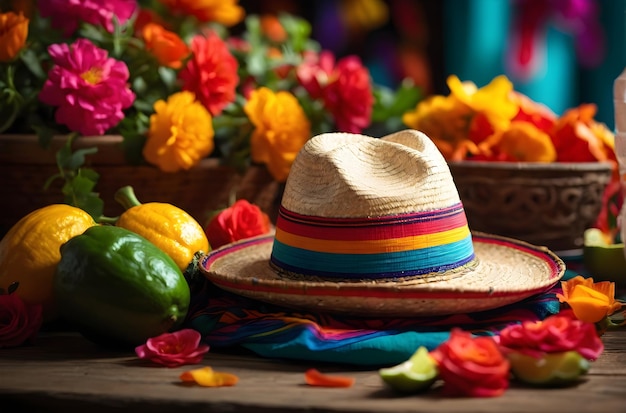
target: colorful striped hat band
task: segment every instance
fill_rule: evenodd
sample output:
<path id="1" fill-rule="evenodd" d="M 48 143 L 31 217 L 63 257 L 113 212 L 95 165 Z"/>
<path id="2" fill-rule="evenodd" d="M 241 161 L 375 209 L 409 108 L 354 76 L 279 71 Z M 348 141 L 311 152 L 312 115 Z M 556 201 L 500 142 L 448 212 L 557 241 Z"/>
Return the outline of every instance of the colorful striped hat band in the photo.
<path id="1" fill-rule="evenodd" d="M 449 207 L 436 210 L 378 217 L 358 218 L 330 218 L 300 215 L 281 207 L 276 225 L 276 232 L 270 262 L 277 271 L 291 275 L 301 275 L 346 280 L 378 280 L 440 274 L 472 263 L 475 257 L 471 236 L 462 204 L 457 203 Z"/>

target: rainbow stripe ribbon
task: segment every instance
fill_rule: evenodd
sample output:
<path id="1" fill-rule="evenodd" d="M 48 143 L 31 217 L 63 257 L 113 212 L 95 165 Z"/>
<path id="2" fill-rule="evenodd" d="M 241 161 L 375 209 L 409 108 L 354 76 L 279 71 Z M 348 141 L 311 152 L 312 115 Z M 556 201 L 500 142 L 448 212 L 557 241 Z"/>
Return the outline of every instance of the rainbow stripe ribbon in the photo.
<path id="1" fill-rule="evenodd" d="M 454 269 L 471 262 L 474 258 L 473 244 L 463 207 L 460 203 L 444 209 L 381 217 L 361 218 L 329 218 L 305 216 L 280 208 L 276 226 L 276 234 L 270 261 L 278 268 L 292 273 L 332 278 L 377 279 L 422 275 Z"/>

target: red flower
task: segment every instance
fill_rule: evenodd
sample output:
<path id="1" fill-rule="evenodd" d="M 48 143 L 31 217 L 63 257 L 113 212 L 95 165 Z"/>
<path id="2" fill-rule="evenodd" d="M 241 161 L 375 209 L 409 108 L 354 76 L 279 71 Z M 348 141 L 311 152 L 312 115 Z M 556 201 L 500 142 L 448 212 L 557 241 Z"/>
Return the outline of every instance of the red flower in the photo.
<path id="1" fill-rule="evenodd" d="M 238 200 L 230 207 L 223 210 L 211 219 L 205 230 L 211 248 L 216 249 L 226 244 L 247 238 L 268 233 L 271 228 L 269 217 L 257 206 L 249 203 L 247 200 Z"/>
<path id="2" fill-rule="evenodd" d="M 355 56 L 349 56 L 340 60 L 334 71 L 333 79 L 324 90 L 323 97 L 324 104 L 329 109 L 333 116 L 338 129 L 345 132 L 359 133 L 370 124 L 374 99 L 373 98 L 368 70 L 363 66 L 359 58 Z"/>
<path id="3" fill-rule="evenodd" d="M 200 333 L 192 329 L 184 329 L 171 333 L 165 333 L 147 340 L 146 344 L 138 346 L 135 349 L 137 356 L 142 359 L 147 359 L 167 367 L 175 367 L 187 364 L 198 364 L 209 350 L 209 346 L 205 344 L 200 344 L 201 337 Z"/>
<path id="4" fill-rule="evenodd" d="M 576 351 L 589 360 L 596 360 L 604 349 L 603 343 L 598 336 L 594 324 L 576 319 L 572 312 L 568 310 L 549 317 L 542 321 L 529 321 L 507 327 L 501 331 L 499 342 L 504 351 L 515 351 L 532 356 L 538 357 L 546 353 L 551 353 L 571 351 Z"/>
<path id="5" fill-rule="evenodd" d="M 7 347 L 16 347 L 34 339 L 42 324 L 42 306 L 38 304 L 36 305 L 28 305 L 16 294 L 0 294 L 0 348 Z"/>
<path id="6" fill-rule="evenodd" d="M 495 340 L 488 336 L 473 338 L 471 334 L 455 327 L 451 332 L 450 338 L 430 353 L 438 365 L 440 377 L 444 382 L 444 391 L 450 395 L 457 396 L 488 397 L 500 396 L 508 387 L 508 382 L 510 364 L 501 352 Z"/>
<path id="7" fill-rule="evenodd" d="M 331 52 L 324 51 L 318 55 L 312 54 L 305 55 L 305 62 L 296 70 L 299 82 L 313 98 L 321 98 L 324 105 L 332 115 L 338 130 L 344 132 L 359 133 L 370 124 L 374 100 L 368 71 L 362 64 L 360 59 L 355 56 L 348 56 L 339 60 L 335 67 L 334 62 L 334 57 Z"/>
<path id="8" fill-rule="evenodd" d="M 224 107 L 235 100 L 235 92 L 239 79 L 237 74 L 238 66 L 237 62 L 230 52 L 226 43 L 214 33 L 210 33 L 206 37 L 200 35 L 193 38 L 191 46 L 192 56 L 187 63 L 186 67 L 180 72 L 179 76 L 183 83 L 182 89 L 195 93 L 197 98 L 209 111 L 214 116 L 219 115 Z"/>

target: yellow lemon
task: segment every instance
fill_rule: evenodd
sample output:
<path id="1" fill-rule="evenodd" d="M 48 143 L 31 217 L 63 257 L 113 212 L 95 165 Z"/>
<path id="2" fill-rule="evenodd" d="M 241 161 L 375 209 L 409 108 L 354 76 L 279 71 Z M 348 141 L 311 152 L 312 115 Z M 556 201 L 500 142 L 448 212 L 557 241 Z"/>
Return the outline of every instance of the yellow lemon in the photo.
<path id="1" fill-rule="evenodd" d="M 16 282 L 20 283 L 15 293 L 27 303 L 32 304 L 42 304 L 44 320 L 50 320 L 56 318 L 56 307 L 53 295 L 53 280 L 56 267 L 61 259 L 60 248 L 64 243 L 75 236 L 83 233 L 87 228 L 97 225 L 91 216 L 81 209 L 65 204 L 53 204 L 36 210 L 25 216 L 12 226 L 0 242 L 0 287 L 6 291 L 10 285 Z"/>

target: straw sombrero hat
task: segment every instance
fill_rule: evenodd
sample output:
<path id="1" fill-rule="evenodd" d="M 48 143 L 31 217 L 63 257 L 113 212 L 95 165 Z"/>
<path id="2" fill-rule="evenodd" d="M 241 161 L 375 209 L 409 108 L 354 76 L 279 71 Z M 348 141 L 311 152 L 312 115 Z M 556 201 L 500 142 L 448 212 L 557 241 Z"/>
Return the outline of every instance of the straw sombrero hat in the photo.
<path id="1" fill-rule="evenodd" d="M 275 234 L 230 244 L 212 252 L 203 258 L 201 267 L 206 277 L 219 287 L 241 295 L 294 308 L 371 316 L 413 316 L 464 313 L 496 308 L 548 290 L 560 280 L 566 270 L 563 261 L 546 248 L 499 236 L 470 232 L 462 204 L 445 160 L 431 140 L 419 131 L 407 130 L 381 138 L 345 133 L 327 133 L 311 138 L 296 157 L 286 184 L 276 224 Z"/>

